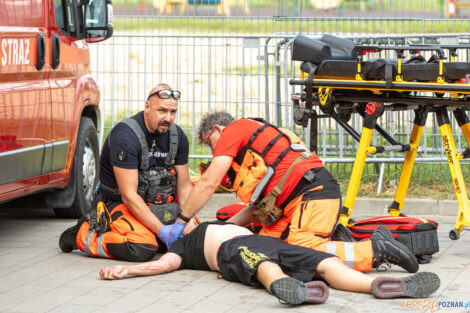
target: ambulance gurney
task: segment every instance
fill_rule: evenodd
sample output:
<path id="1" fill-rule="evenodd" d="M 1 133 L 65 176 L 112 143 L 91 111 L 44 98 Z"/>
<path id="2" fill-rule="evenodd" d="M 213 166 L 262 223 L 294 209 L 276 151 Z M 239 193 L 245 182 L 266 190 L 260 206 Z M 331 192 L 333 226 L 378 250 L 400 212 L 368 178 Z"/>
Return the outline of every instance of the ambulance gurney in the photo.
<path id="1" fill-rule="evenodd" d="M 470 84 L 466 84 L 466 75 L 470 74 L 470 63 L 464 62 L 446 61 L 446 55 L 444 51 L 448 49 L 453 61 L 459 49 L 470 48 L 466 46 L 450 45 L 445 46 L 423 45 L 399 46 L 372 46 L 358 45 L 352 41 L 325 34 L 319 41 L 299 35 L 294 41 L 292 59 L 296 61 L 303 61 L 299 68 L 312 79 L 313 87 L 320 88 L 364 90 L 374 94 L 387 91 L 408 91 L 412 92 L 425 91 L 431 91 L 439 93 L 447 92 L 452 93 L 456 96 L 463 94 L 470 94 Z M 365 54 L 381 52 L 387 50 L 396 51 L 397 59 L 375 58 L 364 60 Z M 429 51 L 434 54 L 427 60 L 418 53 L 424 51 Z M 305 80 L 292 80 L 291 84 L 305 85 L 309 79 Z M 410 59 L 404 60 L 406 51 L 414 55 Z M 409 93 L 400 95 L 404 97 L 414 97 Z"/>
<path id="2" fill-rule="evenodd" d="M 470 49 L 470 45 L 425 45 L 383 46 L 361 45 L 349 40 L 325 34 L 320 40 L 299 36 L 293 42 L 292 60 L 300 61 L 301 79 L 291 79 L 289 84 L 302 86 L 301 92 L 292 95 L 294 107 L 294 121 L 306 128 L 310 121 L 310 151 L 316 151 L 318 118 L 332 118 L 359 143 L 352 172 L 340 217 L 340 223 L 348 225 L 358 190 L 367 155 L 387 152 L 406 153 L 400 178 L 394 200 L 389 207 L 390 216 L 400 216 L 410 179 L 428 113 L 434 113 L 438 122 L 459 208 L 456 224 L 449 234 L 452 239 L 458 239 L 463 226 L 470 226 L 470 207 L 459 159 L 470 157 L 470 149 L 458 153 L 454 141 L 448 111 L 452 112 L 468 144 L 470 143 L 470 121 L 466 112 L 470 107 L 470 62 L 456 62 L 456 57 L 465 49 Z M 378 120 L 385 111 L 399 111 L 402 110 L 414 110 L 415 116 L 409 142 L 401 143 L 379 125 Z M 348 122 L 352 114 L 358 114 L 363 117 L 362 133 L 358 133 Z M 373 130 L 378 132 L 389 145 L 379 146 L 371 146 Z M 393 52 L 396 58 L 374 58 L 384 51 Z M 317 106 L 323 114 L 316 114 Z"/>

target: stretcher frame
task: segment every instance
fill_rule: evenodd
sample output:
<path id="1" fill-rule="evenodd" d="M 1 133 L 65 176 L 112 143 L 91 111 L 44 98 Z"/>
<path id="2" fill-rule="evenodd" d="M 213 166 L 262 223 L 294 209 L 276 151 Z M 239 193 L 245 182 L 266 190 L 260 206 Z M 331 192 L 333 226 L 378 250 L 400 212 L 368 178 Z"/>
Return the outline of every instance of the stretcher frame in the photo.
<path id="1" fill-rule="evenodd" d="M 405 198 L 428 113 L 435 113 L 441 134 L 458 204 L 458 212 L 454 229 L 450 230 L 449 236 L 453 241 L 459 238 L 464 226 L 470 226 L 470 205 L 464 179 L 460 165 L 460 159 L 470 157 L 469 147 L 462 154 L 457 151 L 451 129 L 448 111 L 452 112 L 469 146 L 470 146 L 470 121 L 464 109 L 470 106 L 470 85 L 466 81 L 447 82 L 443 72 L 445 56 L 444 49 L 449 52 L 451 62 L 455 61 L 458 49 L 470 47 L 461 45 L 419 46 L 357 46 L 357 73 L 354 79 L 343 79 L 315 78 L 314 72 L 310 73 L 301 72 L 301 80 L 291 79 L 290 85 L 299 85 L 305 87 L 303 94 L 292 94 L 294 108 L 294 121 L 305 128 L 310 120 L 311 126 L 310 139 L 312 151 L 316 151 L 317 141 L 317 118 L 330 117 L 337 121 L 359 144 L 343 206 L 340 212 L 339 222 L 348 226 L 352 214 L 367 155 L 385 152 L 406 152 L 405 158 L 394 199 L 389 208 L 390 216 L 401 216 Z M 415 54 L 421 51 L 433 51 L 439 56 L 439 72 L 435 81 L 421 82 L 409 82 L 403 80 L 401 65 L 405 50 Z M 361 65 L 364 55 L 369 52 L 374 53 L 391 49 L 397 53 L 397 75 L 391 80 L 365 80 L 361 72 Z M 412 110 L 416 111 L 411 134 L 407 144 L 401 144 L 376 123 L 378 119 L 386 110 Z M 359 113 L 363 118 L 362 134 L 358 134 L 347 122 L 347 116 L 353 113 Z M 391 146 L 372 146 L 371 142 L 374 129 L 381 134 Z M 434 96 L 417 96 L 415 92 L 432 92 Z M 318 115 L 313 106 L 318 106 L 325 115 Z M 299 105 L 304 101 L 304 106 Z"/>

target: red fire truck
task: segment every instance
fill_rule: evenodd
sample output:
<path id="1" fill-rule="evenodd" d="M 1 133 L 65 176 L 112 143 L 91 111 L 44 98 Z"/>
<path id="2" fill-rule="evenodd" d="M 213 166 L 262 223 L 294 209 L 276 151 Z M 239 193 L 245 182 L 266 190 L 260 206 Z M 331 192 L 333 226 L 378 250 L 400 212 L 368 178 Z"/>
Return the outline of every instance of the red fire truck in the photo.
<path id="1" fill-rule="evenodd" d="M 99 107 L 100 95 L 97 83 L 90 74 L 90 55 L 87 43 L 105 40 L 113 34 L 111 0 L 0 0 L 0 203 L 42 191 L 46 204 L 55 210 L 58 217 L 79 217 L 89 210 L 91 197 L 98 179 L 99 161 L 99 141 L 102 119 Z"/>

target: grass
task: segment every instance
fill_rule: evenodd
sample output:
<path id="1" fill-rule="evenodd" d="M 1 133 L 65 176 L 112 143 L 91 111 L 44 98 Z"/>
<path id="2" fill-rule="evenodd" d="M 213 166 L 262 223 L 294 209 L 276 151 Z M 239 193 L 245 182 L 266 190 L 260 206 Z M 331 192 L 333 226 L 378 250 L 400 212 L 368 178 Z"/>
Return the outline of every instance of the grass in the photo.
<path id="1" fill-rule="evenodd" d="M 390 9 L 403 9 L 415 11 L 418 10 L 435 11 L 444 5 L 444 0 L 413 1 L 391 0 L 344 0 L 336 9 L 355 9 L 380 10 L 385 8 Z M 276 0 L 247 0 L 247 5 L 251 8 L 286 9 L 313 8 L 312 0 L 292 0 L 288 1 Z M 138 7 L 143 3 L 147 6 L 153 6 L 153 0 L 113 0 L 113 7 L 127 7 L 131 6 Z M 215 4 L 197 3 L 195 4 L 189 4 L 189 6 L 215 6 Z M 232 1 L 232 6 L 240 6 L 240 4 L 236 1 Z"/>
<path id="2" fill-rule="evenodd" d="M 421 163 L 414 166 L 407 194 L 408 198 L 425 198 L 439 200 L 447 199 L 451 200 L 455 200 L 456 198 L 449 169 L 447 163 Z M 378 196 L 377 191 L 380 168 L 380 164 L 366 164 L 363 173 L 357 196 L 360 197 L 383 198 L 393 198 L 395 194 L 401 172 L 401 164 L 386 164 L 385 168 L 381 192 Z M 326 167 L 338 181 L 344 197 L 347 190 L 352 170 L 352 164 L 336 163 L 326 164 Z M 465 179 L 466 187 L 470 189 L 470 171 L 468 166 L 463 165 L 462 169 Z"/>
<path id="3" fill-rule="evenodd" d="M 462 33 L 469 32 L 470 20 L 438 20 L 434 21 L 412 20 L 360 20 L 356 18 L 346 18 L 316 19 L 312 18 L 308 20 L 297 21 L 272 18 L 235 18 L 205 17 L 201 18 L 197 17 L 142 17 L 138 19 L 132 18 L 116 18 L 114 24 L 116 32 L 153 32 L 157 31 L 179 33 L 231 33 L 242 34 L 265 33 L 294 33 L 301 32 L 322 33 L 326 32 L 331 33 L 399 33 Z"/>

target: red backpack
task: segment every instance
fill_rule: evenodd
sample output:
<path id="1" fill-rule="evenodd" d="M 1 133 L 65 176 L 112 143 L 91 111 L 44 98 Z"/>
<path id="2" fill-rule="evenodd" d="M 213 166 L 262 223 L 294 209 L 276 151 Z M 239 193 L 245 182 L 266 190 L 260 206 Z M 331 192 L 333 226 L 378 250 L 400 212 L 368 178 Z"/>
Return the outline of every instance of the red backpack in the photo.
<path id="1" fill-rule="evenodd" d="M 219 209 L 216 214 L 216 218 L 220 221 L 225 221 L 239 212 L 246 207 L 247 207 L 247 204 L 240 202 L 241 203 L 237 203 L 225 206 Z M 251 225 L 246 225 L 246 227 L 255 233 L 257 233 L 261 230 L 263 226 L 261 222 L 254 221 Z"/>
<path id="2" fill-rule="evenodd" d="M 429 263 L 432 255 L 439 251 L 437 232 L 438 223 L 432 220 L 409 217 L 401 217 L 384 216 L 353 222 L 347 226 L 356 240 L 361 240 L 370 238 L 377 227 L 382 225 L 389 229 L 393 234 L 394 238 L 407 246 L 418 259 L 419 263 Z"/>

